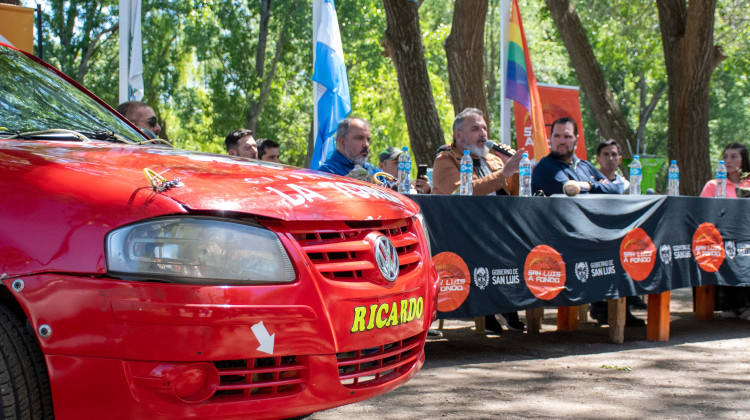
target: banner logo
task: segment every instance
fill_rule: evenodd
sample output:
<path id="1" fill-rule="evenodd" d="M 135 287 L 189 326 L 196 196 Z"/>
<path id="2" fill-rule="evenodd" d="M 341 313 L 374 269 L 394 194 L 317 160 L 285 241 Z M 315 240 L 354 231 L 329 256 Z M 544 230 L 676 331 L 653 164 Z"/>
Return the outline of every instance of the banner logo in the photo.
<path id="1" fill-rule="evenodd" d="M 533 295 L 542 300 L 550 300 L 556 297 L 565 287 L 566 275 L 565 264 L 560 254 L 552 247 L 545 245 L 540 245 L 532 249 L 527 256 L 525 263 L 524 270 L 526 284 Z"/>
<path id="2" fill-rule="evenodd" d="M 441 312 L 447 312 L 455 310 L 461 306 L 468 296 L 471 282 L 469 268 L 459 255 L 449 252 L 443 252 L 433 256 L 433 263 L 436 269 L 439 280 L 437 309 Z"/>
<path id="3" fill-rule="evenodd" d="M 474 270 L 474 283 L 480 290 L 484 290 L 488 286 L 489 282 L 489 272 L 487 268 L 483 267 L 476 267 Z"/>
<path id="4" fill-rule="evenodd" d="M 725 251 L 726 257 L 730 259 L 734 259 L 736 255 L 736 250 L 734 241 L 726 241 L 724 245 L 725 247 Z"/>
<path id="5" fill-rule="evenodd" d="M 700 268 L 708 272 L 717 272 L 725 258 L 725 253 L 723 240 L 717 228 L 712 223 L 702 223 L 696 230 L 693 236 L 692 247 L 693 254 Z"/>
<path id="6" fill-rule="evenodd" d="M 635 228 L 628 233 L 622 241 L 620 245 L 620 258 L 624 269 L 629 276 L 634 280 L 641 281 L 647 278 L 650 274 L 655 264 L 656 252 L 656 248 L 648 234 L 642 228 Z"/>
<path id="7" fill-rule="evenodd" d="M 575 266 L 575 273 L 578 280 L 584 283 L 588 280 L 589 276 L 589 271 L 588 264 L 585 262 L 578 262 Z"/>
<path id="8" fill-rule="evenodd" d="M 659 255 L 661 260 L 663 264 L 667 265 L 671 263 L 672 256 L 672 252 L 671 248 L 668 244 L 664 244 L 660 246 L 659 251 Z"/>

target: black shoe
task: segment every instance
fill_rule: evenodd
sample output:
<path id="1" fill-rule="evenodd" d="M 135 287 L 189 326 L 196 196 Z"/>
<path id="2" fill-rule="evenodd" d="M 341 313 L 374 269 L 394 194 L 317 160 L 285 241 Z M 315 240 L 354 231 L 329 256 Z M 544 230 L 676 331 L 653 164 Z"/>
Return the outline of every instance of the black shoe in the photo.
<path id="1" fill-rule="evenodd" d="M 636 317 L 628 311 L 626 314 L 626 323 L 625 325 L 629 327 L 642 327 L 646 325 L 645 321 Z"/>
<path id="2" fill-rule="evenodd" d="M 646 303 L 638 296 L 637 295 L 635 296 L 627 297 L 627 303 L 631 308 L 636 309 L 647 309 L 648 307 Z"/>
<path id="3" fill-rule="evenodd" d="M 608 302 L 591 302 L 590 314 L 591 318 L 598 322 L 599 324 L 606 325 L 608 324 Z"/>
<path id="4" fill-rule="evenodd" d="M 525 326 L 520 320 L 517 312 L 512 312 L 508 313 L 494 315 L 500 322 L 503 325 L 509 330 L 514 331 L 524 331 Z"/>
<path id="5" fill-rule="evenodd" d="M 428 329 L 427 336 L 427 337 L 432 338 L 439 338 L 443 337 L 443 335 L 442 331 L 435 329 Z"/>
<path id="6" fill-rule="evenodd" d="M 486 315 L 485 318 L 485 330 L 488 330 L 494 332 L 498 334 L 502 333 L 502 327 L 495 317 L 495 315 Z"/>

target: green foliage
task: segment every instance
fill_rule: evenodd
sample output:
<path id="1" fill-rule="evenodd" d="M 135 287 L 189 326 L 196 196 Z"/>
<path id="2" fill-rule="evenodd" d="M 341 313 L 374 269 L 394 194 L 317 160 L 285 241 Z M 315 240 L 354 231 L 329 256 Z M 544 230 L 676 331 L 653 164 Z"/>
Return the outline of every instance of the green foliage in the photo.
<path id="1" fill-rule="evenodd" d="M 164 122 L 164 130 L 177 147 L 214 152 L 224 152 L 223 139 L 229 131 L 246 126 L 250 106 L 259 100 L 263 79 L 256 73 L 255 62 L 260 20 L 258 1 L 236 2 L 225 0 L 156 0 L 143 3 L 143 33 L 145 101 L 152 105 Z M 608 83 L 634 131 L 638 127 L 641 96 L 639 82 L 645 80 L 648 100 L 666 81 L 657 12 L 651 0 L 573 0 Z M 306 0 L 275 0 L 272 5 L 265 61 L 265 76 L 270 71 L 282 26 L 286 32 L 283 48 L 268 96 L 258 120 L 256 137 L 273 139 L 281 143 L 281 160 L 299 166 L 304 164 L 312 121 L 312 5 Z M 404 146 L 410 143 L 394 66 L 383 54 L 381 43 L 387 25 L 382 0 L 336 1 L 354 113 L 368 119 L 372 125 L 371 162 L 377 163 L 377 152 L 388 146 Z M 95 2 L 88 0 L 43 2 L 44 18 L 45 58 L 115 107 L 118 102 L 118 2 L 111 0 Z M 749 13 L 744 0 L 718 0 L 715 34 L 727 57 L 712 74 L 711 117 L 712 153 L 718 156 L 724 144 L 750 137 L 750 63 L 745 56 L 750 47 Z M 454 0 L 430 0 L 422 3 L 419 12 L 428 71 L 446 142 L 451 142 L 453 108 L 450 99 L 444 43 L 451 29 Z M 537 78 L 540 83 L 579 85 L 565 49 L 543 1 L 518 0 Z M 646 126 L 643 140 L 648 153 L 666 157 L 667 103 L 663 96 Z M 490 0 L 485 32 L 488 55 L 485 65 L 489 92 L 493 76 L 500 83 L 500 58 L 489 58 L 491 50 L 500 48 L 499 0 Z M 582 107 L 589 157 L 600 140 L 593 118 L 583 97 Z M 499 138 L 500 93 L 497 85 L 490 107 L 491 138 Z"/>

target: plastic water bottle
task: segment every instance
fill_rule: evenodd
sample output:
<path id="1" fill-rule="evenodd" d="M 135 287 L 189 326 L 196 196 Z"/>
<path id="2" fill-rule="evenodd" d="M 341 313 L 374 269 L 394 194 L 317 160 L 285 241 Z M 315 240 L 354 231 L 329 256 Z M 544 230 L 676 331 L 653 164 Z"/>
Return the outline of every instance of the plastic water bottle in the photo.
<path id="1" fill-rule="evenodd" d="M 679 169 L 676 163 L 676 160 L 672 160 L 670 166 L 668 170 L 668 196 L 679 196 Z"/>
<path id="2" fill-rule="evenodd" d="M 459 195 L 473 195 L 473 187 L 472 183 L 473 169 L 473 161 L 470 155 L 469 150 L 464 150 L 464 153 L 460 161 L 460 180 Z"/>
<path id="3" fill-rule="evenodd" d="M 402 153 L 399 155 L 398 162 L 398 192 L 404 194 L 410 193 L 410 189 L 411 187 L 410 183 L 411 165 L 411 160 L 410 155 L 408 151 L 408 147 L 404 146 L 402 149 Z"/>
<path id="4" fill-rule="evenodd" d="M 519 191 L 519 196 L 527 197 L 531 197 L 531 162 L 528 158 L 528 153 L 523 152 L 522 157 L 519 166 L 519 182 L 520 186 Z"/>
<path id="5" fill-rule="evenodd" d="M 723 160 L 719 160 L 716 170 L 716 182 L 715 197 L 720 198 L 726 197 L 727 170 Z"/>
<path id="6" fill-rule="evenodd" d="M 642 178 L 642 167 L 638 155 L 633 155 L 633 161 L 629 165 L 629 179 L 630 183 L 629 194 L 632 195 L 641 195 L 641 186 L 640 186 Z"/>

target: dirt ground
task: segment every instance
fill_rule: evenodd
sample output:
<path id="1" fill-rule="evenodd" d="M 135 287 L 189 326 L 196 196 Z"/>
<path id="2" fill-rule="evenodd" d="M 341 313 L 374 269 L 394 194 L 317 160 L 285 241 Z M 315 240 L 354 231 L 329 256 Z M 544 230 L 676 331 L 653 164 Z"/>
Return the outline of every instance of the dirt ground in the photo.
<path id="1" fill-rule="evenodd" d="M 437 418 L 490 419 L 560 418 L 565 419 L 595 418 L 615 419 L 654 418 L 692 419 L 696 418 L 731 419 L 750 418 L 750 322 L 723 318 L 718 312 L 713 322 L 700 322 L 694 319 L 690 289 L 672 290 L 670 341 L 661 343 L 646 341 L 646 327 L 626 328 L 624 344 L 609 344 L 607 327 L 591 323 L 581 324 L 577 332 L 556 332 L 556 311 L 549 307 L 545 312 L 542 335 L 532 336 L 517 331 L 483 335 L 475 332 L 471 321 L 447 320 L 443 338 L 428 341 L 426 348 L 427 361 L 420 372 L 408 383 L 397 390 L 373 399 L 310 415 L 310 419 L 418 419 Z M 638 316 L 645 319 L 645 311 L 633 311 Z"/>

